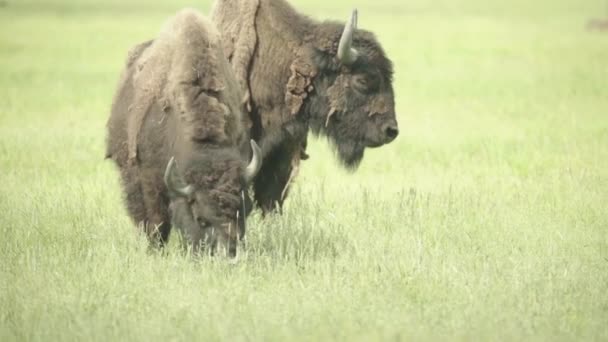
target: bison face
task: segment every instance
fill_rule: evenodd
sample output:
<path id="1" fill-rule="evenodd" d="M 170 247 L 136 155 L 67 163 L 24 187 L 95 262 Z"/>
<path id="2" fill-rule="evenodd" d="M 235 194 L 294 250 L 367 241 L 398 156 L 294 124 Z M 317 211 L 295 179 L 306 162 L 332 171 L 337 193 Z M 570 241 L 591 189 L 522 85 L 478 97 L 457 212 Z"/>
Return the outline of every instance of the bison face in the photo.
<path id="1" fill-rule="evenodd" d="M 253 158 L 242 174 L 235 173 L 230 168 L 221 174 L 221 179 L 211 188 L 205 187 L 195 184 L 186 184 L 176 167 L 175 159 L 171 158 L 167 166 L 164 179 L 169 193 L 172 218 L 172 224 L 181 230 L 186 246 L 192 248 L 193 253 L 198 253 L 201 248 L 209 247 L 209 254 L 214 254 L 222 248 L 230 257 L 236 256 L 237 240 L 245 234 L 245 217 L 251 207 L 251 203 L 246 196 L 246 189 L 261 167 L 261 152 L 256 143 L 252 140 Z"/>
<path id="2" fill-rule="evenodd" d="M 356 168 L 363 157 L 365 147 L 377 147 L 392 142 L 398 135 L 398 126 L 395 115 L 395 105 L 392 84 L 392 64 L 371 33 L 362 30 L 355 33 L 357 14 L 355 10 L 340 36 L 337 52 L 331 53 L 318 49 L 314 52 L 315 63 L 319 72 L 313 83 L 317 95 L 310 98 L 311 126 L 314 133 L 326 135 L 335 145 L 341 161 L 349 168 Z M 336 32 L 336 27 L 329 24 L 328 30 Z"/>

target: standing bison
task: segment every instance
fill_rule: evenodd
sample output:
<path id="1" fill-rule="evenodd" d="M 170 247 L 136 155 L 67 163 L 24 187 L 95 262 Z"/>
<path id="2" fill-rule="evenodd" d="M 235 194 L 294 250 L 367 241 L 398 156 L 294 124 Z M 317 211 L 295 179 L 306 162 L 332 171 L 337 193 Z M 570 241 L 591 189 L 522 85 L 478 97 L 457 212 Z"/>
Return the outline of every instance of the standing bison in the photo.
<path id="1" fill-rule="evenodd" d="M 151 243 L 165 244 L 173 224 L 182 229 L 185 239 L 196 252 L 203 245 L 209 245 L 212 252 L 218 246 L 225 247 L 231 256 L 235 254 L 238 237 L 244 235 L 245 207 L 248 203 L 244 191 L 260 167 L 261 152 L 252 139 L 253 157 L 249 165 L 249 135 L 243 127 L 242 92 L 224 54 L 219 35 L 213 25 L 192 9 L 180 12 L 166 23 L 157 39 L 138 45 L 131 50 L 116 94 L 108 123 L 107 158 L 112 158 L 120 170 L 128 211 L 132 219 L 143 227 Z"/>
<path id="2" fill-rule="evenodd" d="M 300 160 L 307 157 L 305 150 L 308 131 L 328 137 L 336 148 L 339 158 L 347 168 L 355 169 L 362 159 L 366 147 L 377 147 L 390 142 L 398 135 L 392 80 L 392 64 L 372 33 L 357 29 L 357 12 L 353 11 L 351 18 L 345 25 L 334 22 L 318 22 L 299 13 L 284 0 L 216 0 L 212 12 L 212 19 L 221 33 L 225 53 L 235 71 L 237 79 L 246 91 L 244 100 L 249 114 L 248 127 L 253 138 L 260 142 L 264 158 L 262 169 L 254 182 L 255 199 L 264 212 L 281 208 L 290 182 L 297 172 Z"/>

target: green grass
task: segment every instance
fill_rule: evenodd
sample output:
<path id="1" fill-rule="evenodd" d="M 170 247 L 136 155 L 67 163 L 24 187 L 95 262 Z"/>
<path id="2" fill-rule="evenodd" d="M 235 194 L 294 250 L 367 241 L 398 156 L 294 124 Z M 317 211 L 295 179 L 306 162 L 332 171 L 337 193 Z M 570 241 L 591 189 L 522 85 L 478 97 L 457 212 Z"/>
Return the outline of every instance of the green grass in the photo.
<path id="1" fill-rule="evenodd" d="M 224 259 L 191 260 L 181 254 L 174 238 L 166 256 L 150 255 L 124 212 L 116 169 L 103 159 L 105 126 L 113 93 L 128 46 L 156 35 L 164 19 L 186 4 L 208 11 L 209 3 L 197 1 L 7 0 L 0 14 L 0 341 L 225 340 L 304 341 L 329 340 L 581 340 L 608 340 L 608 63 L 608 34 L 584 31 L 588 18 L 607 16 L 605 0 L 475 1 L 293 1 L 298 8 L 318 18 L 346 19 L 353 5 L 360 9 L 360 26 L 375 31 L 394 62 L 401 136 L 391 145 L 368 152 L 360 170 L 352 175 L 341 169 L 324 141 L 314 141 L 283 216 L 261 220 L 258 212 L 251 217 L 246 246 L 240 250 L 240 262 L 233 266 Z"/>

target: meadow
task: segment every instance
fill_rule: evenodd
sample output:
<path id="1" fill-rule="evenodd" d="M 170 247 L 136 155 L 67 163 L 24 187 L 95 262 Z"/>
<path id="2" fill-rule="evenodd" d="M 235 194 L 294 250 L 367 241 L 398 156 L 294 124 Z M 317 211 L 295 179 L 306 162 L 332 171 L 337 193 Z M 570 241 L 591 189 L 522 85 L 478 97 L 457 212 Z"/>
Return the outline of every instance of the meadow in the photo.
<path id="1" fill-rule="evenodd" d="M 584 28 L 588 19 L 608 16 L 608 4 L 604 0 L 506 1 L 467 0 L 291 1 L 299 10 L 319 19 L 345 20 L 353 7 L 359 8 L 359 27 L 374 31 L 394 63 L 400 137 L 388 146 L 368 151 L 358 172 L 343 171 L 324 139 L 314 140 L 282 215 L 263 219 L 254 211 L 236 265 L 221 258 L 192 259 L 180 252 L 174 235 L 166 255 L 151 253 L 125 213 L 115 165 L 104 159 L 106 123 L 114 90 L 129 46 L 155 36 L 165 19 L 186 5 L 208 11 L 211 2 L 199 0 L 44 0 L 7 0 L 0 2 L 0 332 L 0 341 L 153 341 L 160 340 L 301 341 L 448 340 L 607 341 L 608 332 L 608 32 L 590 32 Z"/>

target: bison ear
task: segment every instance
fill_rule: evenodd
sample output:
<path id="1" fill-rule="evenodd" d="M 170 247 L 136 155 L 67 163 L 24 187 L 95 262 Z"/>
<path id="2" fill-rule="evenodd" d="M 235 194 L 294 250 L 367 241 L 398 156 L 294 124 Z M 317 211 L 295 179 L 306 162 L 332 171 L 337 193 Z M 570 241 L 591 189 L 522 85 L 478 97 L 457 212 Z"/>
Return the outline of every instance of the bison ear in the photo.
<path id="1" fill-rule="evenodd" d="M 334 72 L 336 73 L 340 71 L 341 64 L 336 56 L 326 51 L 316 49 L 314 52 L 313 59 L 315 65 L 318 69 L 322 71 L 321 73 Z"/>

